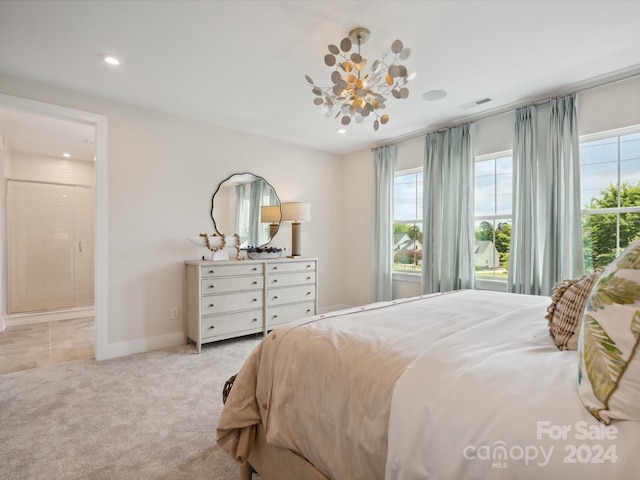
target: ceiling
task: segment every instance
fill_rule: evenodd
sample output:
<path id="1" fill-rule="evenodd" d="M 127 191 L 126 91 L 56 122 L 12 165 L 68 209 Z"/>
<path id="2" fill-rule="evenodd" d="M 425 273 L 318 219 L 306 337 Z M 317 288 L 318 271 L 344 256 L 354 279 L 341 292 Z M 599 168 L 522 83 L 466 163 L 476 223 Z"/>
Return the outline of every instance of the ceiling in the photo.
<path id="1" fill-rule="evenodd" d="M 7 141 L 10 149 L 17 152 L 22 152 L 47 157 L 62 158 L 65 153 L 69 155 L 69 159 L 85 161 L 95 161 L 95 127 L 90 125 L 30 113 L 23 111 L 6 108 L 0 108 L 0 132 Z"/>
<path id="2" fill-rule="evenodd" d="M 640 36 L 638 32 L 640 1 L 433 1 L 267 1 L 151 1 L 14 1 L 0 0 L 0 73 L 16 76 L 207 122 L 334 153 L 343 154 L 501 110 L 541 98 L 640 73 Z M 387 101 L 390 122 L 375 133 L 371 119 L 349 126 L 345 135 L 335 133 L 340 121 L 323 117 L 304 76 L 308 75 L 320 85 L 329 87 L 331 69 L 325 66 L 323 58 L 329 44 L 337 44 L 355 27 L 367 27 L 372 35 L 361 51 L 372 62 L 398 37 L 412 52 L 404 64 L 418 75 L 409 85 L 408 99 Z M 439 88 L 449 94 L 439 101 L 424 101 L 421 95 Z M 113 68 L 101 62 L 103 52 L 120 57 L 121 65 Z M 485 97 L 492 101 L 478 106 L 474 102 Z M 0 128 L 6 129 L 7 120 L 0 120 Z M 86 131 L 75 140 L 86 141 Z M 13 134 L 5 133 L 11 144 Z"/>

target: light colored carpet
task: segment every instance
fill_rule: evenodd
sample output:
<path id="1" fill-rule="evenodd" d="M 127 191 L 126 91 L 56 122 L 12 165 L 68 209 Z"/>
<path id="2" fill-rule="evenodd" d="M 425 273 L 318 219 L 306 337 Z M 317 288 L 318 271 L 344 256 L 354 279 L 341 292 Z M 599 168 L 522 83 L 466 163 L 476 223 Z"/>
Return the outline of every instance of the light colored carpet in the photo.
<path id="1" fill-rule="evenodd" d="M 99 362 L 86 360 L 0 375 L 0 478 L 13 480 L 94 479 L 194 479 L 227 480 L 238 478 L 238 469 L 232 459 L 216 445 L 216 427 L 222 406 L 221 393 L 225 381 L 239 370 L 245 360 L 263 337 L 257 335 L 205 345 L 200 355 L 196 354 L 194 346 L 189 345 Z"/>

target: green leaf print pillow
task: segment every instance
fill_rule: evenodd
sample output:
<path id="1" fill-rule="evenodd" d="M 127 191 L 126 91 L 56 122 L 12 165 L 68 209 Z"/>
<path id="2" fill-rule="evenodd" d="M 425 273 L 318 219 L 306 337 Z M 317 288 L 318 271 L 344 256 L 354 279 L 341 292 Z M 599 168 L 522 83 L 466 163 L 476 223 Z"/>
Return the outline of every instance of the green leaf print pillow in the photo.
<path id="1" fill-rule="evenodd" d="M 605 424 L 609 424 L 612 419 L 624 419 L 640 421 L 640 354 L 639 350 L 640 332 L 640 239 L 625 249 L 623 253 L 607 267 L 594 287 L 588 299 L 580 333 L 578 348 L 579 362 L 578 391 L 584 405 L 593 415 Z"/>

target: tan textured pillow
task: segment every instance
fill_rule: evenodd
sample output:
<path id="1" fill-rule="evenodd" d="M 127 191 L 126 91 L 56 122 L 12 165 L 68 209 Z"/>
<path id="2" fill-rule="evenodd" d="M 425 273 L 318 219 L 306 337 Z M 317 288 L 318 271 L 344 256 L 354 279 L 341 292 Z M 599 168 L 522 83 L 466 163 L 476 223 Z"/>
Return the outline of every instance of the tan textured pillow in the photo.
<path id="1" fill-rule="evenodd" d="M 565 280 L 557 284 L 545 317 L 548 321 L 549 331 L 557 346 L 561 350 L 577 350 L 578 338 L 587 300 L 594 286 L 598 280 L 604 269 L 600 269 L 595 272 L 576 279 Z"/>

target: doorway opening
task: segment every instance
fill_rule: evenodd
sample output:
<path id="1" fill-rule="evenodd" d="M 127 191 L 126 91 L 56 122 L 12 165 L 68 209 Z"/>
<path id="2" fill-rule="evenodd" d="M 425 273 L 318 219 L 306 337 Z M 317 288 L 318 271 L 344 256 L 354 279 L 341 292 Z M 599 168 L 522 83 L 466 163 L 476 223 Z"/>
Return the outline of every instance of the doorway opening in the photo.
<path id="1" fill-rule="evenodd" d="M 98 246 L 104 244 L 105 222 L 105 196 L 99 201 L 99 192 L 106 190 L 106 179 L 100 179 L 100 167 L 106 160 L 106 120 L 103 116 L 0 94 L 0 171 L 2 175 L 2 246 L 2 315 L 0 325 L 0 374 L 50 364 L 88 358 L 104 359 L 105 308 L 99 309 L 104 276 L 105 254 Z"/>

